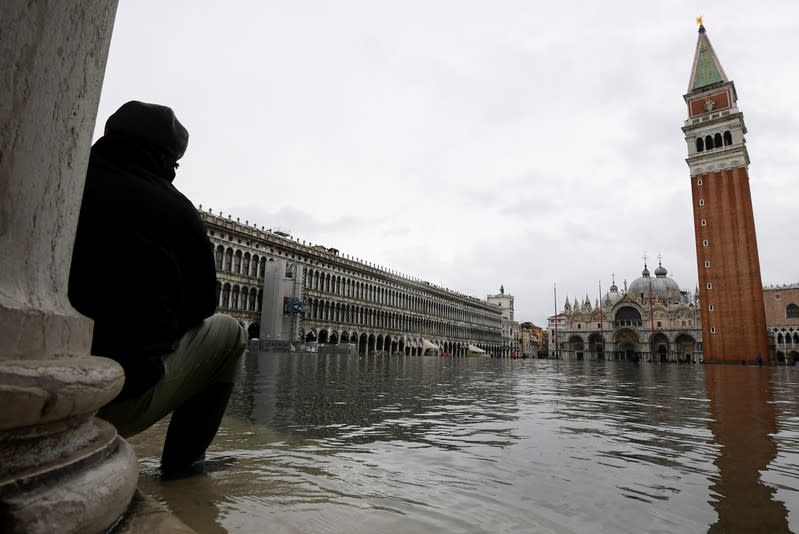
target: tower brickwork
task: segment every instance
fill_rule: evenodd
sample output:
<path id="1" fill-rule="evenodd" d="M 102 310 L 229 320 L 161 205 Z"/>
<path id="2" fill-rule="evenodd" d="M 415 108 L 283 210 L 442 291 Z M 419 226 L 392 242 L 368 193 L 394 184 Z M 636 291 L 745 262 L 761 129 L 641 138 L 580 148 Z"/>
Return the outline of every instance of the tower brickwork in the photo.
<path id="1" fill-rule="evenodd" d="M 688 91 L 684 97 L 688 110 L 688 117 L 682 129 L 688 146 L 688 164 L 690 171 L 705 362 L 735 362 L 755 360 L 759 354 L 764 360 L 768 357 L 768 344 L 762 284 L 748 172 L 749 158 L 744 136 L 747 132 L 742 112 L 738 109 L 735 85 L 727 77 L 709 40 L 704 25 L 700 27 Z"/>

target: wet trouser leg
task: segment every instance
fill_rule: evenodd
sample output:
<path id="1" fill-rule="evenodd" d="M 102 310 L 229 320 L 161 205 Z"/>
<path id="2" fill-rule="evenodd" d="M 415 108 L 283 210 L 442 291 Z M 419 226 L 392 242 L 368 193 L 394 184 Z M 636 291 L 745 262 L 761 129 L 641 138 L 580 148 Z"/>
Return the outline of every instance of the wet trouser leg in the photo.
<path id="1" fill-rule="evenodd" d="M 187 401 L 173 412 L 165 439 L 161 461 L 161 466 L 164 473 L 180 472 L 184 471 L 196 462 L 204 459 L 204 453 L 213 440 L 223 417 L 234 383 L 218 382 L 211 385 Z"/>
<path id="2" fill-rule="evenodd" d="M 175 466 L 187 466 L 201 457 L 215 435 L 228 401 L 236 375 L 239 359 L 246 344 L 246 331 L 234 318 L 222 314 L 216 314 L 185 334 L 181 339 L 176 350 L 164 358 L 164 375 L 154 387 L 137 397 L 119 402 L 113 402 L 102 409 L 99 415 L 113 423 L 122 437 L 129 437 L 142 431 L 173 411 L 173 418 L 167 434 L 162 461 Z"/>

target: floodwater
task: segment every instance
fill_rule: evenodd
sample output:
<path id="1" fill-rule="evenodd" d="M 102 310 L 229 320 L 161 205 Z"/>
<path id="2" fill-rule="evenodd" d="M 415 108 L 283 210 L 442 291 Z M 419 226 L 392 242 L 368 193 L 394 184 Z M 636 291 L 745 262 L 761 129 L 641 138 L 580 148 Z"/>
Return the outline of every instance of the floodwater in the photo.
<path id="1" fill-rule="evenodd" d="M 165 421 L 131 440 L 140 456 L 140 486 L 199 532 L 283 532 L 336 533 L 497 532 L 587 533 L 799 532 L 799 367 L 717 366 L 424 357 L 245 353 L 240 380 L 219 433 L 209 452 L 205 473 L 179 481 L 160 481 L 157 468 Z"/>

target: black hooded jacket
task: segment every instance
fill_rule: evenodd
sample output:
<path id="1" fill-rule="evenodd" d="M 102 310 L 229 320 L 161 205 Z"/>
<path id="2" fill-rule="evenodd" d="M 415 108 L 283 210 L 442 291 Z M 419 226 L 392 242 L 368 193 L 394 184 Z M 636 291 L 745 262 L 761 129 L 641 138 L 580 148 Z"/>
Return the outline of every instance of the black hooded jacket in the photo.
<path id="1" fill-rule="evenodd" d="M 165 161 L 161 152 L 141 140 L 121 135 L 105 135 L 92 147 L 73 254 L 69 285 L 69 299 L 77 310 L 95 321 L 92 354 L 109 357 L 119 362 L 125 370 L 126 384 L 119 398 L 128 397 L 146 390 L 156 382 L 163 372 L 161 357 L 174 349 L 182 335 L 216 310 L 216 274 L 212 248 L 205 226 L 191 202 L 172 185 L 174 162 Z"/>

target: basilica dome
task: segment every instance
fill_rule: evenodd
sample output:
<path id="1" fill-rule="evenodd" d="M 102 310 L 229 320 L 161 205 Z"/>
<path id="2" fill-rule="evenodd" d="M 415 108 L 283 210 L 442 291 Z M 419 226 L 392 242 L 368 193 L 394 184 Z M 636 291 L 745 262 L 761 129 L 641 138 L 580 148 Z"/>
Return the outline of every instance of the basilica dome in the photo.
<path id="1" fill-rule="evenodd" d="M 609 291 L 605 294 L 604 304 L 606 307 L 610 307 L 614 305 L 622 299 L 622 295 L 619 293 L 618 288 L 615 283 L 615 276 Z"/>
<path id="2" fill-rule="evenodd" d="M 628 292 L 631 296 L 644 300 L 652 298 L 670 303 L 681 301 L 681 292 L 677 283 L 673 280 L 667 277 L 667 270 L 659 264 L 658 268 L 655 269 L 655 276 L 653 279 L 645 264 L 642 276 L 632 282 L 629 287 Z"/>

